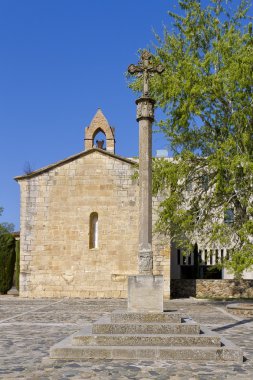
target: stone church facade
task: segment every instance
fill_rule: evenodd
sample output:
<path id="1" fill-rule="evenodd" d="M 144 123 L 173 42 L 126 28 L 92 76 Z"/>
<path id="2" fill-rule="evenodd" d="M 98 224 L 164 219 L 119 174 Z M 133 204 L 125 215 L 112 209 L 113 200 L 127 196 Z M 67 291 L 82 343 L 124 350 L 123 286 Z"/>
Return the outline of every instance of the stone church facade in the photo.
<path id="1" fill-rule="evenodd" d="M 26 175 L 16 177 L 21 189 L 20 284 L 20 297 L 72 297 L 95 298 L 127 298 L 127 276 L 138 274 L 138 180 L 133 176 L 138 168 L 135 160 L 124 158 L 115 154 L 115 139 L 114 132 L 102 112 L 98 110 L 90 125 L 85 129 L 85 151 Z M 170 298 L 170 243 L 154 236 L 153 243 L 154 265 L 154 274 L 162 274 L 164 278 L 164 298 Z M 100 148 L 94 147 L 96 143 L 95 139 L 98 132 L 104 132 L 106 139 L 106 149 L 98 140 L 97 144 Z M 155 223 L 158 199 L 153 199 L 153 220 Z"/>

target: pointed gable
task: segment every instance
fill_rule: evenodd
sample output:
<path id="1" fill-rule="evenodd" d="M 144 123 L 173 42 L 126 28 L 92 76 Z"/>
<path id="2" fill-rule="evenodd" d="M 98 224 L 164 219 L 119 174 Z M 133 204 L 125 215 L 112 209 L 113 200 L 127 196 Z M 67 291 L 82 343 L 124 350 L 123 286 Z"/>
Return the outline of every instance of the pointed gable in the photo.
<path id="1" fill-rule="evenodd" d="M 95 146 L 95 142 L 94 140 L 97 133 L 102 132 L 105 134 L 106 140 L 106 150 L 111 153 L 115 153 L 115 145 L 114 128 L 111 127 L 108 122 L 100 108 L 96 113 L 89 126 L 85 128 L 85 137 L 84 141 L 85 145 L 85 150 L 87 150 L 91 149 Z"/>

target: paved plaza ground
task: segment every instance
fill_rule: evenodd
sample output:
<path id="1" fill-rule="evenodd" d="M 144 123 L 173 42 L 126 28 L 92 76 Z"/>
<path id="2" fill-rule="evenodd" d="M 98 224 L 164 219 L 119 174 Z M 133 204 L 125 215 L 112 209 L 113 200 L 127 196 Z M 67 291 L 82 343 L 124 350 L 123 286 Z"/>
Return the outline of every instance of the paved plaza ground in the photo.
<path id="1" fill-rule="evenodd" d="M 242 348 L 246 361 L 242 364 L 181 362 L 167 361 L 128 361 L 98 360 L 72 361 L 68 362 L 49 359 L 49 350 L 52 345 L 82 328 L 85 324 L 93 322 L 101 316 L 109 313 L 114 310 L 126 308 L 126 300 L 52 299 L 22 299 L 18 297 L 0 296 L 0 379 L 27 379 L 31 380 L 62 379 L 110 379 L 114 380 L 129 379 L 157 379 L 161 380 L 172 379 L 218 379 L 241 379 L 246 380 L 253 379 L 253 318 L 247 317 L 234 316 L 226 311 L 226 302 L 203 301 L 191 299 L 172 300 L 165 305 L 166 309 L 175 310 L 191 316 L 193 320 L 205 325 L 229 339 Z"/>

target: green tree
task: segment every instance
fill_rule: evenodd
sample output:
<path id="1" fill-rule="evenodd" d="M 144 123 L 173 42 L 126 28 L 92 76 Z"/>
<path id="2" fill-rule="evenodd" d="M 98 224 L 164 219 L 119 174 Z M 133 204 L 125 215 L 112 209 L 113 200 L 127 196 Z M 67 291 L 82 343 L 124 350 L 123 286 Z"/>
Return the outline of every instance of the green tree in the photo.
<path id="1" fill-rule="evenodd" d="M 6 294 L 5 293 L 12 287 L 15 263 L 16 252 L 15 251 L 15 239 L 10 233 L 6 233 L 1 235 L 0 236 L 0 293 Z"/>
<path id="2" fill-rule="evenodd" d="M 19 289 L 19 285 L 20 269 L 20 240 L 17 240 L 16 243 L 15 247 L 16 255 L 16 265 L 15 280 L 15 284 L 18 291 Z"/>
<path id="3" fill-rule="evenodd" d="M 163 75 L 152 78 L 151 87 L 151 95 L 164 111 L 165 117 L 159 124 L 160 129 L 165 135 L 174 153 L 174 161 L 155 160 L 153 182 L 155 193 L 170 189 L 160 207 L 160 217 L 156 227 L 160 231 L 167 232 L 178 244 L 187 250 L 191 250 L 195 242 L 230 247 L 231 258 L 222 263 L 239 278 L 244 270 L 253 264 L 253 66 L 253 44 L 252 25 L 248 16 L 249 2 L 242 0 L 237 8 L 233 10 L 234 3 L 223 0 L 213 0 L 204 8 L 203 1 L 193 0 L 180 0 L 178 13 L 168 12 L 172 22 L 170 30 L 165 28 L 163 37 L 156 36 L 155 59 L 164 65 L 165 71 Z M 138 89 L 138 81 L 132 86 Z"/>
<path id="4" fill-rule="evenodd" d="M 14 224 L 10 223 L 9 223 L 4 222 L 0 223 L 0 235 L 7 233 L 10 233 L 14 231 Z M 3 212 L 3 208 L 1 206 L 0 208 L 0 216 L 1 216 Z"/>
<path id="5" fill-rule="evenodd" d="M 16 255 L 15 246 L 15 239 L 11 234 L 14 230 L 14 225 L 10 223 L 0 223 L 0 293 L 5 293 L 12 287 L 14 271 Z M 0 207 L 0 216 L 1 216 L 4 208 Z"/>

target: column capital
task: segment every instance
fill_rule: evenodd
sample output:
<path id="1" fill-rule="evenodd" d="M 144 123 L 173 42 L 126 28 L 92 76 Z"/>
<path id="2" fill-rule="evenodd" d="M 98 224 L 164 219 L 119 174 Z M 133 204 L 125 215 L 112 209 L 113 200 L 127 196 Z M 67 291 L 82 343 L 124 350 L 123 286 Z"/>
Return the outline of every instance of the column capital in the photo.
<path id="1" fill-rule="evenodd" d="M 149 119 L 152 123 L 154 120 L 154 108 L 155 100 L 149 97 L 141 97 L 136 100 L 137 109 L 136 120 L 138 121 L 142 119 Z"/>

